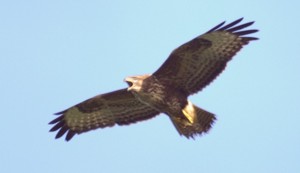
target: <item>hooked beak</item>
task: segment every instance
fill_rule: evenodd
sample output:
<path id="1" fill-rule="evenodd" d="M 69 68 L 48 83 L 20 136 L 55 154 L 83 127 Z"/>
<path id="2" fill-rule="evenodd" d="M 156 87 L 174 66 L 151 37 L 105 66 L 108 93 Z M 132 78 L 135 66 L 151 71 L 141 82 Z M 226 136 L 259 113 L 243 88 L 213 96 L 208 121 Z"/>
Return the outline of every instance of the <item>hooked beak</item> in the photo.
<path id="1" fill-rule="evenodd" d="M 127 91 L 130 91 L 131 90 L 133 85 L 132 78 L 128 77 L 123 80 L 128 84 L 129 88 L 128 86 Z"/>

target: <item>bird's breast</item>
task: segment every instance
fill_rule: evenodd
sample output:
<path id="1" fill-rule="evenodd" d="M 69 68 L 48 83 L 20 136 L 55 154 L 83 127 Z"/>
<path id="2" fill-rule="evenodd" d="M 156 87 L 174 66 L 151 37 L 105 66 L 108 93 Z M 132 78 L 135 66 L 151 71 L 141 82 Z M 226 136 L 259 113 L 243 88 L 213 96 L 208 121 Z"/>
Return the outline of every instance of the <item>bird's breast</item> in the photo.
<path id="1" fill-rule="evenodd" d="M 162 112 L 166 113 L 171 111 L 172 110 L 181 110 L 182 108 L 182 104 L 186 99 L 183 95 L 178 92 L 173 88 L 162 85 L 158 83 L 153 83 L 149 85 L 146 85 L 148 86 L 142 88 L 139 92 L 137 92 L 134 94 L 137 99 L 143 103 L 147 105 L 160 112 Z"/>

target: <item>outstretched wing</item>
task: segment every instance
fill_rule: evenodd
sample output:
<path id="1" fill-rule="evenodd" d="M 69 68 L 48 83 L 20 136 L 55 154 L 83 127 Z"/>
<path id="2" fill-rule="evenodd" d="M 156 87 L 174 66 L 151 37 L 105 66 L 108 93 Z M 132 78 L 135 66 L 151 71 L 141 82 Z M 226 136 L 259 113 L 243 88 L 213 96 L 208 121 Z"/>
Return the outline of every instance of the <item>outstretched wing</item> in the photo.
<path id="1" fill-rule="evenodd" d="M 116 91 L 96 96 L 83 102 L 76 105 L 64 111 L 55 114 L 60 116 L 49 123 L 54 125 L 50 131 L 58 131 L 56 138 L 60 138 L 62 136 L 67 132 L 66 139 L 68 141 L 76 134 L 89 131 L 94 129 L 107 127 L 112 126 L 116 124 L 121 125 L 126 125 L 151 118 L 160 113 L 159 112 L 144 104 L 140 102 L 134 97 L 132 93 L 127 91 L 127 89 L 123 89 Z"/>
<path id="2" fill-rule="evenodd" d="M 170 55 L 169 57 L 157 71 L 153 75 L 157 77 L 160 81 L 164 81 L 170 85 L 179 88 L 188 95 L 195 93 L 201 90 L 211 82 L 224 70 L 227 63 L 243 46 L 258 38 L 245 36 L 256 32 L 259 30 L 243 30 L 255 22 L 251 22 L 239 25 L 243 18 L 241 18 L 227 25 L 223 26 L 225 22 L 221 23 L 204 34 L 199 36 L 175 49 Z"/>

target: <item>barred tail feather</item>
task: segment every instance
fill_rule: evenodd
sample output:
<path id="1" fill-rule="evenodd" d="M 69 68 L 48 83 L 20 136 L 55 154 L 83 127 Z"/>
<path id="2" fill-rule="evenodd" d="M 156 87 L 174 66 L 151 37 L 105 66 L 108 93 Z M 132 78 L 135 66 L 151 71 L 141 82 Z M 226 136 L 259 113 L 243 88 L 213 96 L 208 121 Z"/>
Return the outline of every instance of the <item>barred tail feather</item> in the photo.
<path id="1" fill-rule="evenodd" d="M 183 115 L 187 118 L 183 118 L 179 116 L 170 116 L 171 119 L 175 127 L 181 136 L 182 135 L 183 135 L 188 138 L 193 138 L 197 135 L 201 135 L 208 132 L 212 126 L 212 125 L 216 119 L 215 115 L 200 108 L 194 105 L 190 102 L 188 102 L 188 104 L 182 111 Z"/>

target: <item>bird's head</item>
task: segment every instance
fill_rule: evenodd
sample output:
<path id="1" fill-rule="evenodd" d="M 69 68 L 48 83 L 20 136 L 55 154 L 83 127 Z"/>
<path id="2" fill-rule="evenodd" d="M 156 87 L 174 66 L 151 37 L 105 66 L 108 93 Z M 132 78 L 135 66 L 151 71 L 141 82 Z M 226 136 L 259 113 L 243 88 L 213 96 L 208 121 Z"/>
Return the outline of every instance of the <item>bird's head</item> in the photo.
<path id="1" fill-rule="evenodd" d="M 129 88 L 128 86 L 127 91 L 131 91 L 138 92 L 141 90 L 144 79 L 148 78 L 151 75 L 142 75 L 138 76 L 127 77 L 123 80 L 128 84 Z"/>

